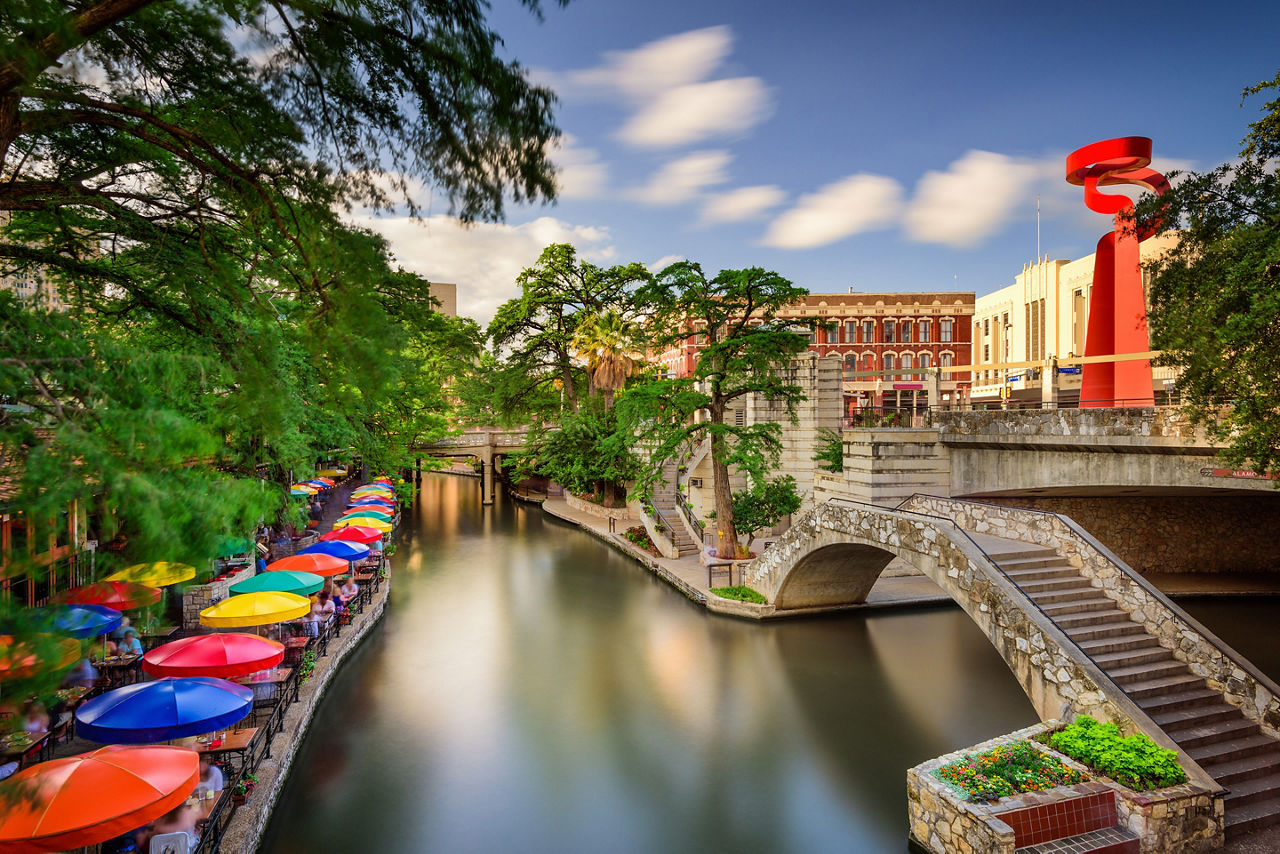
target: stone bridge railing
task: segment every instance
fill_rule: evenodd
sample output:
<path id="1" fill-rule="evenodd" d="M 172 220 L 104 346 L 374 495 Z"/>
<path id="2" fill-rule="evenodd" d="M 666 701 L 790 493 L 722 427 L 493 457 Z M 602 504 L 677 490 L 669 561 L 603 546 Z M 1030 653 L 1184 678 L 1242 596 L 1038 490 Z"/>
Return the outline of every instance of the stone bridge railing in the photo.
<path id="1" fill-rule="evenodd" d="M 965 530 L 1009 537 L 1055 549 L 1160 642 L 1233 705 L 1238 706 L 1247 718 L 1274 733 L 1280 733 L 1280 687 L 1232 648 L 1191 617 L 1070 518 L 1054 513 L 916 494 L 899 506 L 903 510 L 949 517 Z"/>
<path id="2" fill-rule="evenodd" d="M 833 498 L 815 508 L 793 525 L 766 553 L 743 568 L 744 583 L 760 591 L 780 610 L 807 604 L 788 590 L 793 584 L 820 597 L 857 595 L 841 577 L 867 576 L 855 582 L 862 598 L 891 556 L 898 556 L 919 569 L 953 599 L 986 635 L 1020 683 L 1042 720 L 1085 714 L 1116 723 L 1126 732 L 1142 731 L 1165 748 L 1175 751 L 1194 783 L 1214 792 L 1222 789 L 1008 577 L 961 525 L 940 515 L 927 515 L 930 505 L 898 510 Z"/>
<path id="3" fill-rule="evenodd" d="M 1059 438 L 1070 438 L 1076 441 L 1104 439 L 1110 444 L 1130 444 L 1195 448 L 1202 452 L 1212 447 L 1203 428 L 1193 426 L 1179 406 L 1113 408 L 993 410 L 939 410 L 930 414 L 931 426 L 937 430 L 942 441 L 960 443 L 965 441 L 995 437 L 1031 442 Z"/>
<path id="4" fill-rule="evenodd" d="M 418 450 L 428 451 L 435 450 L 452 450 L 466 448 L 507 448 L 524 447 L 527 437 L 527 431 L 481 431 L 469 432 L 416 446 Z"/>

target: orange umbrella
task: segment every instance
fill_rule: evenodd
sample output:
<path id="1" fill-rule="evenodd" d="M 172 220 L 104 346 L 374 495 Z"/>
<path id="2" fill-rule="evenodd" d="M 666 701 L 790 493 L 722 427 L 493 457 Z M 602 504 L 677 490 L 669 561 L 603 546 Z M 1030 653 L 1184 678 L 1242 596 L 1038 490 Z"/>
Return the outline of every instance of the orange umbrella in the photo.
<path id="1" fill-rule="evenodd" d="M 346 573 L 350 568 L 348 561 L 327 554 L 299 554 L 283 558 L 267 565 L 266 569 L 270 571 L 283 570 L 293 570 L 307 572 L 324 577 L 330 577 Z"/>
<path id="2" fill-rule="evenodd" d="M 150 822 L 182 803 L 199 783 L 198 753 L 185 748 L 165 746 L 128 746 L 112 745 L 84 754 L 36 764 L 19 772 L 0 785 L 0 799 L 7 807 L 0 819 L 0 848 L 7 853 L 61 851 L 100 843 Z"/>

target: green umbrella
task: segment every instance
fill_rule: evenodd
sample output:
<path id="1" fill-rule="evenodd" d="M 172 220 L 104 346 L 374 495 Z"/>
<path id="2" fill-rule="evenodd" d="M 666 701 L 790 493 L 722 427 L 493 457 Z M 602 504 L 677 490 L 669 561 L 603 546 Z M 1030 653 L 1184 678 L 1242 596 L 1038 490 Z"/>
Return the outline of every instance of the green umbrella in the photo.
<path id="1" fill-rule="evenodd" d="M 294 570 L 281 570 L 261 573 L 232 584 L 228 590 L 235 595 L 264 592 L 283 592 L 307 595 L 318 591 L 324 586 L 324 578 L 316 574 Z"/>
<path id="2" fill-rule="evenodd" d="M 254 550 L 254 543 L 247 538 L 241 537 L 223 537 L 218 547 L 217 556 L 224 557 L 242 554 L 250 552 Z"/>

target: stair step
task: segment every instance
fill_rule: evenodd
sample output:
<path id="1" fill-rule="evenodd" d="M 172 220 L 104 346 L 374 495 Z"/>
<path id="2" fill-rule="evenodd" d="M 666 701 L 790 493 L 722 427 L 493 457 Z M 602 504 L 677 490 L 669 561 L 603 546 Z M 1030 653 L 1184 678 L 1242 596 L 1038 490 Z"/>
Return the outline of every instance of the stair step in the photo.
<path id="1" fill-rule="evenodd" d="M 1228 809 L 1225 818 L 1225 828 L 1227 840 L 1276 824 L 1280 822 L 1280 795 L 1273 797 L 1241 804 L 1233 809 Z"/>
<path id="2" fill-rule="evenodd" d="M 1056 580 L 1073 578 L 1079 580 L 1080 576 L 1077 571 L 1069 567 L 1061 568 L 1052 567 L 1020 570 L 1011 570 L 1005 569 L 1005 574 L 1017 584 L 1021 585 L 1028 582 L 1042 580 Z"/>
<path id="3" fill-rule="evenodd" d="M 1163 663 L 1170 659 L 1174 660 L 1171 652 L 1153 640 L 1152 644 L 1128 650 L 1096 654 L 1090 656 L 1095 663 L 1106 672 L 1111 673 L 1113 669 L 1118 669 L 1137 665 Z"/>
<path id="4" fill-rule="evenodd" d="M 1280 743 L 1266 735 L 1259 732 L 1253 735 L 1202 745 L 1186 750 L 1187 754 L 1201 764 L 1230 761 L 1280 747 Z"/>
<path id="5" fill-rule="evenodd" d="M 1200 726 L 1217 721 L 1231 720 L 1241 716 L 1239 709 L 1222 702 L 1204 706 L 1178 709 L 1158 714 L 1151 715 L 1153 721 L 1163 729 L 1171 738 L 1178 739 L 1178 733 L 1183 729 Z"/>
<path id="6" fill-rule="evenodd" d="M 1227 813 L 1230 814 L 1234 806 L 1259 800 L 1264 800 L 1271 796 L 1280 795 L 1280 772 L 1235 782 L 1231 785 L 1229 793 L 1226 795 Z"/>
<path id="7" fill-rule="evenodd" d="M 1254 755 L 1232 760 L 1210 763 L 1199 763 L 1211 777 L 1222 785 L 1232 789 L 1241 782 L 1280 773 L 1280 751 L 1274 752 L 1262 752 Z"/>
<path id="8" fill-rule="evenodd" d="M 1069 576 L 1061 578 L 1025 581 L 1017 580 L 1017 585 L 1028 595 L 1036 596 L 1045 593 L 1079 589 L 1081 581 L 1078 576 Z"/>
<path id="9" fill-rule="evenodd" d="M 1084 854 L 1088 852 L 1101 851 L 1110 854 L 1140 854 L 1140 838 L 1127 829 L 1117 825 L 1033 845 L 1015 849 L 1014 854 L 1047 854 L 1051 852 L 1077 852 Z"/>
<path id="10" fill-rule="evenodd" d="M 1055 619 L 1059 616 L 1093 613 L 1116 608 L 1115 603 L 1099 591 L 1095 591 L 1095 595 L 1075 602 L 1049 603 L 1042 603 L 1041 607 L 1044 612 Z"/>
<path id="11" fill-rule="evenodd" d="M 1241 716 L 1235 720 L 1207 722 L 1194 727 L 1179 729 L 1172 733 L 1165 731 L 1187 752 L 1193 748 L 1240 738 L 1259 733 L 1258 725 Z"/>
<path id="12" fill-rule="evenodd" d="M 1200 687 L 1172 693 L 1144 697 L 1139 699 L 1135 698 L 1139 706 L 1149 714 L 1200 705 L 1210 701 L 1221 701 L 1221 693 L 1206 687 Z"/>
<path id="13" fill-rule="evenodd" d="M 1055 617 L 1056 624 L 1065 631 L 1076 627 L 1130 620 L 1129 615 L 1123 610 L 1114 607 L 1104 611 L 1093 611 Z"/>
<path id="14" fill-rule="evenodd" d="M 1100 622 L 1096 624 L 1066 628 L 1060 625 L 1068 636 L 1077 641 L 1087 640 L 1108 637 L 1124 636 L 1136 634 L 1149 635 L 1145 627 L 1129 619 L 1109 622 Z"/>
<path id="15" fill-rule="evenodd" d="M 1155 638 L 1148 634 L 1144 634 L 1113 637 L 1108 637 L 1077 641 L 1077 645 L 1089 655 L 1136 651 L 1140 649 L 1157 647 L 1163 649 Z"/>
<path id="16" fill-rule="evenodd" d="M 1000 556 L 995 557 L 995 562 L 1003 569 L 1010 571 L 1052 567 L 1060 567 L 1078 574 L 1078 570 L 1065 563 L 1060 555 L 1055 551 L 1051 551 L 1044 554 L 1038 554 L 1027 557 L 1021 557 L 1007 558 Z"/>
<path id="17" fill-rule="evenodd" d="M 1157 696 L 1177 693 L 1184 690 L 1188 690 L 1205 684 L 1204 679 L 1188 672 L 1172 676 L 1168 676 L 1135 682 L 1124 686 L 1125 693 L 1135 700 Z"/>
<path id="18" fill-rule="evenodd" d="M 1189 672 L 1185 663 L 1178 661 L 1170 656 L 1168 661 L 1164 663 L 1149 663 L 1126 666 L 1113 669 L 1103 668 L 1113 681 L 1122 686 L 1134 684 L 1147 680 L 1165 678 L 1185 674 Z"/>
<path id="19" fill-rule="evenodd" d="M 1098 588 L 1073 586 L 1073 587 L 1040 594 L 1027 594 L 1040 605 L 1053 604 L 1069 604 L 1075 602 L 1088 601 L 1100 595 Z"/>

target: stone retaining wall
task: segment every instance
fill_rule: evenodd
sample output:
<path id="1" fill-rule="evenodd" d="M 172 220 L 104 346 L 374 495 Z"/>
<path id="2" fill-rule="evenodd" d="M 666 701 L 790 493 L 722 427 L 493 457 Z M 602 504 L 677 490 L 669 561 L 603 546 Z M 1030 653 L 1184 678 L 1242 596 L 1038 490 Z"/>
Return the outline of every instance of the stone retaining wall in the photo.
<path id="1" fill-rule="evenodd" d="M 629 508 L 625 507 L 606 508 L 592 502 L 581 499 L 567 491 L 563 494 L 567 504 L 572 508 L 580 512 L 599 518 L 611 518 L 621 521 L 635 521 L 635 517 Z"/>
<path id="2" fill-rule="evenodd" d="M 931 414 L 931 424 L 941 436 L 944 442 L 957 437 L 992 435 L 1054 437 L 1140 437 L 1144 440 L 1160 439 L 1169 444 L 1209 447 L 1203 428 L 1194 428 L 1179 407 L 1132 407 L 1128 408 L 1062 408 L 1050 410 L 1026 410 L 1008 411 L 996 410 L 936 411 Z"/>
<path id="3" fill-rule="evenodd" d="M 1280 737 L 1280 687 L 1169 601 L 1096 540 L 1057 515 L 995 505 L 918 495 L 904 503 L 903 508 L 953 519 L 962 529 L 1008 537 L 1055 549 L 1098 588 L 1184 662 L 1214 690 L 1222 691 L 1225 699 L 1274 737 Z"/>
<path id="4" fill-rule="evenodd" d="M 192 585 L 185 588 L 182 595 L 182 628 L 187 630 L 200 629 L 200 612 L 227 598 L 229 594 L 229 588 L 232 583 L 252 576 L 253 572 L 242 572 L 233 577 L 217 580 L 201 585 Z"/>

